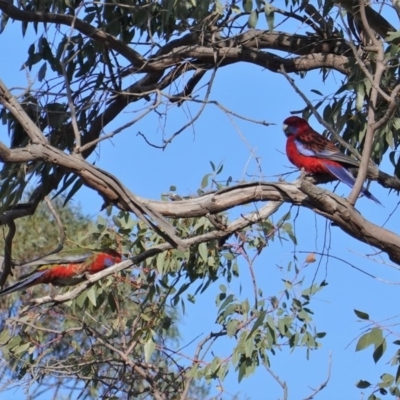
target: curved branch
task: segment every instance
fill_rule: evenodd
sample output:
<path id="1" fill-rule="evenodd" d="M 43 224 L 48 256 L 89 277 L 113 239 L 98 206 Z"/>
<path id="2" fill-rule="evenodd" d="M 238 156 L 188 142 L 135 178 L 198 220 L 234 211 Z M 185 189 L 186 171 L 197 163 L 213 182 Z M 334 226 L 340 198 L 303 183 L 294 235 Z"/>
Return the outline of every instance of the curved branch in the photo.
<path id="1" fill-rule="evenodd" d="M 304 400 L 310 400 L 314 399 L 316 395 L 326 387 L 329 381 L 331 376 L 332 358 L 332 354 L 330 351 L 329 355 L 328 366 L 328 370 L 327 377 L 310 395 L 303 399 Z"/>
<path id="2" fill-rule="evenodd" d="M 301 191 L 296 184 L 283 182 L 258 182 L 238 185 L 193 199 L 170 202 L 165 202 L 141 199 L 145 203 L 159 211 L 162 215 L 175 218 L 184 217 L 195 217 L 225 211 L 236 206 L 258 201 L 282 201 L 303 206 L 328 219 L 345 232 L 360 241 L 375 247 L 386 253 L 393 262 L 400 264 L 400 237 L 392 232 L 372 223 L 366 219 L 346 200 L 325 189 L 315 186 L 307 180 L 301 180 Z"/>
<path id="3" fill-rule="evenodd" d="M 67 293 L 53 297 L 47 296 L 41 298 L 31 299 L 30 302 L 37 305 L 48 303 L 68 301 L 77 297 L 91 285 L 107 276 L 111 275 L 115 273 L 129 268 L 149 258 L 173 248 L 168 242 L 163 244 L 155 246 L 128 260 L 115 265 L 88 277 L 86 281 Z M 270 202 L 257 211 L 237 219 L 230 224 L 223 230 L 218 230 L 210 232 L 194 237 L 183 240 L 187 246 L 195 245 L 215 239 L 223 238 L 227 235 L 245 228 L 246 227 L 264 220 L 276 212 L 282 204 L 281 200 L 276 202 Z"/>
<path id="4" fill-rule="evenodd" d="M 80 176 L 86 185 L 98 191 L 104 198 L 107 204 L 114 204 L 121 209 L 133 212 L 144 222 L 167 241 L 171 241 L 177 245 L 180 249 L 185 249 L 183 242 L 176 236 L 174 228 L 156 211 L 140 203 L 136 196 L 126 188 L 114 177 L 110 174 L 95 167 L 86 161 L 78 154 L 69 155 L 49 145 L 44 141 L 40 140 L 41 135 L 45 141 L 44 136 L 40 130 L 33 122 L 22 108 L 20 110 L 15 106 L 16 100 L 10 93 L 0 79 L 0 103 L 9 109 L 17 120 L 24 128 L 28 135 L 32 138 L 32 143 L 28 147 L 17 149 L 10 149 L 0 142 L 0 157 L 3 162 L 13 162 L 44 161 L 52 165 L 63 167 L 65 170 L 73 172 Z"/>
<path id="5" fill-rule="evenodd" d="M 184 46 L 173 49 L 170 53 L 158 58 L 149 60 L 149 65 L 156 70 L 163 70 L 174 65 L 182 60 L 194 58 L 205 63 L 209 63 L 211 69 L 216 61 L 220 62 L 220 66 L 229 65 L 236 62 L 247 62 L 261 66 L 274 72 L 278 72 L 282 64 L 287 72 L 293 72 L 308 71 L 319 68 L 332 68 L 346 75 L 351 72 L 348 66 L 349 60 L 345 55 L 340 55 L 320 53 L 309 54 L 294 58 L 289 59 L 255 49 L 246 47 L 227 47 L 219 48 L 217 53 L 212 47 L 200 46 Z"/>
<path id="6" fill-rule="evenodd" d="M 9 149 L 0 142 L 0 159 L 4 162 L 26 162 L 34 160 L 42 160 L 49 163 L 58 165 L 79 175 L 86 185 L 96 190 L 109 201 L 117 205 L 121 209 L 135 212 L 139 217 L 144 212 L 159 223 L 160 216 L 177 218 L 188 217 L 196 217 L 221 212 L 242 204 L 246 204 L 255 201 L 263 201 L 267 200 L 282 201 L 304 206 L 332 221 L 344 231 L 358 240 L 374 246 L 387 253 L 391 260 L 400 264 L 400 237 L 389 231 L 374 224 L 363 218 L 351 204 L 344 199 L 328 191 L 315 186 L 305 179 L 301 182 L 302 192 L 294 184 L 286 183 L 254 183 L 239 185 L 193 199 L 170 202 L 163 202 L 146 199 L 135 196 L 113 176 L 93 166 L 85 161 L 66 154 L 56 149 L 38 144 L 33 144 L 27 149 Z M 193 244 L 185 240 L 178 239 L 175 234 L 174 241 L 179 241 L 182 247 Z"/>
<path id="7" fill-rule="evenodd" d="M 236 206 L 258 201 L 272 200 L 259 210 L 237 219 L 222 230 L 217 230 L 183 240 L 186 246 L 190 246 L 216 239 L 220 239 L 251 225 L 264 220 L 277 211 L 283 202 L 290 203 L 306 207 L 332 221 L 335 225 L 354 238 L 377 248 L 386 253 L 392 261 L 400 265 L 400 237 L 390 231 L 372 223 L 364 218 L 346 199 L 342 198 L 327 190 L 315 186 L 305 179 L 295 183 L 279 182 L 260 182 L 245 184 L 240 184 L 233 187 L 206 194 L 197 198 L 170 202 L 166 202 L 141 199 L 142 202 L 147 204 L 165 216 L 177 218 L 196 217 L 225 211 Z M 169 243 L 164 243 L 147 250 L 130 259 L 91 276 L 84 282 L 68 293 L 54 297 L 46 296 L 42 298 L 30 300 L 36 305 L 54 302 L 64 302 L 75 298 L 92 284 L 97 281 L 116 272 L 126 269 L 147 259 L 172 248 Z"/>
<path id="8" fill-rule="evenodd" d="M 340 55 L 347 54 L 351 54 L 351 49 L 344 39 L 338 37 L 334 37 L 328 40 L 321 39 L 319 35 L 302 35 L 283 32 L 273 32 L 262 30 L 253 29 L 238 35 L 232 38 L 222 39 L 215 44 L 220 48 L 244 47 L 262 49 L 271 49 L 278 50 L 298 55 L 306 55 L 318 53 L 328 53 Z"/>

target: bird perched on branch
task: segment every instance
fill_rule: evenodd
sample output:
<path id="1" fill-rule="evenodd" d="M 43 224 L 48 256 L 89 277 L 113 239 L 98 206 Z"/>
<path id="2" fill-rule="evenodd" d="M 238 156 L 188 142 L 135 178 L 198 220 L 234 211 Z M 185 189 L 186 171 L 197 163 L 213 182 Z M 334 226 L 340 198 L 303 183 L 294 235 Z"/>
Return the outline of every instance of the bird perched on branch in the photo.
<path id="1" fill-rule="evenodd" d="M 31 263 L 26 264 L 23 266 L 35 266 L 37 267 L 33 272 L 21 277 L 20 281 L 0 291 L 1 296 L 31 287 L 38 284 L 45 284 L 50 283 L 54 285 L 63 286 L 74 285 L 85 280 L 85 274 L 94 274 L 120 262 L 122 258 L 121 254 L 116 251 L 111 249 L 95 251 L 84 249 L 79 249 L 71 251 L 67 251 L 53 255 Z"/>
<path id="2" fill-rule="evenodd" d="M 333 143 L 312 129 L 306 120 L 297 116 L 292 116 L 284 120 L 283 129 L 287 137 L 286 152 L 289 159 L 294 165 L 301 169 L 302 168 L 308 173 L 314 174 L 323 173 L 332 175 L 342 182 L 352 188 L 356 180 L 347 168 L 359 167 L 359 163 L 355 160 L 341 152 Z M 366 188 L 362 187 L 361 192 L 368 198 L 381 205 L 379 200 Z"/>

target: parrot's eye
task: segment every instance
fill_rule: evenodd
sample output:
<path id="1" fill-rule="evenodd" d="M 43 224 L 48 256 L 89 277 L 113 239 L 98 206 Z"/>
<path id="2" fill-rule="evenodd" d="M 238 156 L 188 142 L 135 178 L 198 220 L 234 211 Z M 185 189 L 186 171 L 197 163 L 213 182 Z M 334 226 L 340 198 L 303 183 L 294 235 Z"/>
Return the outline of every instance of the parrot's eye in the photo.
<path id="1" fill-rule="evenodd" d="M 296 133 L 297 129 L 295 126 L 291 125 L 284 124 L 283 127 L 283 131 L 284 131 L 286 135 L 291 135 Z"/>

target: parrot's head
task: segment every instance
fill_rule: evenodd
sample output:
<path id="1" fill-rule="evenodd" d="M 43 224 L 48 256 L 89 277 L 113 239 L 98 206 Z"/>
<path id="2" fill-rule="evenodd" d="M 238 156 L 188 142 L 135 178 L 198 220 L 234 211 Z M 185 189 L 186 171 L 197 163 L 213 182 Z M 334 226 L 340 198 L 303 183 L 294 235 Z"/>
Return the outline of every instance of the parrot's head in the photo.
<path id="1" fill-rule="evenodd" d="M 310 130 L 310 127 L 308 123 L 305 119 L 296 116 L 292 116 L 285 119 L 283 125 L 283 130 L 286 136 L 288 137 L 292 135 L 296 135 Z"/>

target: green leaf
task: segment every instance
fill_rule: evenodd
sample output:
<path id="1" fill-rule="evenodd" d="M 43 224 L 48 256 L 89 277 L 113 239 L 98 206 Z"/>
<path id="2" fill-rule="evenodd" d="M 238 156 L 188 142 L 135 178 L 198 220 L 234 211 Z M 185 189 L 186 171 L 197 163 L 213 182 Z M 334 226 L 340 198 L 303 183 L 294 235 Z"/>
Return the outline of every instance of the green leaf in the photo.
<path id="1" fill-rule="evenodd" d="M 241 13 L 241 9 L 236 5 L 232 5 L 231 8 L 231 9 L 235 14 L 239 14 Z"/>
<path id="2" fill-rule="evenodd" d="M 85 301 L 87 297 L 87 291 L 82 292 L 79 296 L 78 296 L 76 300 L 76 305 L 77 303 L 78 307 L 82 308 Z"/>
<path id="3" fill-rule="evenodd" d="M 359 82 L 356 86 L 355 91 L 356 89 L 356 108 L 359 113 L 362 109 L 364 104 L 365 94 L 365 87 L 363 82 Z"/>
<path id="4" fill-rule="evenodd" d="M 369 315 L 367 313 L 354 309 L 355 314 L 361 319 L 365 320 L 369 320 Z"/>
<path id="5" fill-rule="evenodd" d="M 203 261 L 207 262 L 208 258 L 208 250 L 207 245 L 204 241 L 203 243 L 200 243 L 198 247 L 199 253 Z"/>
<path id="6" fill-rule="evenodd" d="M 69 192 L 66 197 L 64 201 L 64 206 L 66 206 L 69 201 L 73 196 L 83 185 L 83 182 L 79 177 Z"/>
<path id="7" fill-rule="evenodd" d="M 267 313 L 267 311 L 262 311 L 258 317 L 251 330 L 247 338 L 248 340 L 256 330 L 263 324 L 265 317 Z"/>
<path id="8" fill-rule="evenodd" d="M 208 185 L 209 177 L 213 175 L 211 174 L 207 174 L 202 178 L 201 185 L 201 189 L 203 189 L 207 187 Z"/>
<path id="9" fill-rule="evenodd" d="M 270 4 L 266 2 L 265 5 L 264 10 L 268 26 L 269 31 L 272 32 L 274 27 L 274 7 Z"/>
<path id="10" fill-rule="evenodd" d="M 381 329 L 379 328 L 373 328 L 370 332 L 371 339 L 374 344 L 375 344 L 375 347 L 381 345 L 381 344 L 383 340 L 383 333 Z"/>
<path id="11" fill-rule="evenodd" d="M 370 336 L 369 332 L 361 336 L 357 343 L 356 347 L 356 351 L 360 351 L 368 347 L 373 344 L 371 339 Z"/>
<path id="12" fill-rule="evenodd" d="M 0 34 L 3 33 L 4 30 L 9 19 L 8 15 L 7 15 L 3 12 L 2 14 L 1 12 L 0 29 Z"/>
<path id="13" fill-rule="evenodd" d="M 148 364 L 150 362 L 151 358 L 152 355 L 156 347 L 156 345 L 151 336 L 150 339 L 145 343 L 144 348 L 145 360 Z"/>
<path id="14" fill-rule="evenodd" d="M 388 42 L 390 42 L 396 39 L 400 38 L 400 30 L 398 30 L 398 31 L 390 33 L 386 38 L 385 40 Z"/>
<path id="15" fill-rule="evenodd" d="M 164 270 L 164 265 L 166 256 L 166 252 L 163 252 L 157 256 L 157 261 L 156 263 L 157 267 L 157 271 L 161 274 L 163 274 Z"/>
<path id="16" fill-rule="evenodd" d="M 30 342 L 26 343 L 13 349 L 13 353 L 16 355 L 27 351 L 30 346 Z"/>
<path id="17" fill-rule="evenodd" d="M 253 29 L 256 28 L 258 20 L 258 15 L 257 11 L 253 10 L 250 14 L 248 21 L 248 27 Z"/>
<path id="18" fill-rule="evenodd" d="M 232 337 L 236 334 L 237 328 L 239 324 L 239 321 L 237 320 L 230 320 L 227 324 L 226 326 L 227 336 L 231 338 Z"/>
<path id="19" fill-rule="evenodd" d="M 234 300 L 234 296 L 231 293 L 230 296 L 229 294 L 219 308 L 218 312 L 220 312 L 230 303 Z"/>
<path id="20" fill-rule="evenodd" d="M 382 342 L 382 343 L 377 346 L 376 347 L 373 353 L 373 359 L 376 364 L 385 352 L 387 347 L 385 338 Z"/>
<path id="21" fill-rule="evenodd" d="M 296 332 L 294 335 L 293 334 L 289 340 L 289 345 L 291 349 L 292 347 L 292 349 L 296 347 L 300 338 L 300 335 Z"/>
<path id="22" fill-rule="evenodd" d="M 323 96 L 323 95 L 320 91 L 315 89 L 311 89 L 311 93 L 312 92 L 321 96 Z"/>
<path id="23" fill-rule="evenodd" d="M 47 67 L 47 62 L 45 62 L 40 68 L 38 72 L 38 78 L 39 82 L 43 81 L 44 77 L 45 78 Z"/>
<path id="24" fill-rule="evenodd" d="M 378 386 L 381 388 L 383 388 L 391 386 L 393 384 L 394 380 L 395 379 L 393 375 L 386 373 L 385 373 L 380 377 L 382 381 L 383 382 L 380 382 Z"/>
<path id="25" fill-rule="evenodd" d="M 399 384 L 400 378 L 400 365 L 399 365 L 396 372 L 395 383 L 398 384 Z"/>
<path id="26" fill-rule="evenodd" d="M 96 296 L 96 290 L 95 286 L 92 286 L 87 292 L 87 297 L 88 297 L 90 302 L 96 307 L 97 301 Z"/>
<path id="27" fill-rule="evenodd" d="M 367 381 L 363 380 L 359 380 L 356 385 L 357 388 L 363 389 L 367 388 L 371 386 L 371 383 Z"/>
<path id="28" fill-rule="evenodd" d="M 318 292 L 323 289 L 324 286 L 323 285 L 313 284 L 312 286 L 306 289 L 305 289 L 301 292 L 301 296 L 304 297 L 308 298 L 312 295 L 316 294 Z"/>
<path id="29" fill-rule="evenodd" d="M 11 335 L 10 334 L 9 330 L 3 328 L 3 329 L 0 334 L 0 343 L 1 345 L 6 343 L 10 338 Z"/>
<path id="30" fill-rule="evenodd" d="M 381 329 L 377 328 L 373 328 L 371 331 L 361 336 L 357 343 L 356 347 L 356 351 L 359 351 L 364 349 L 370 346 L 371 345 L 375 345 L 375 349 L 382 344 L 383 340 L 382 332 Z"/>
<path id="31" fill-rule="evenodd" d="M 243 0 L 243 9 L 246 13 L 250 13 L 252 11 L 253 7 L 253 1 L 251 0 Z"/>

